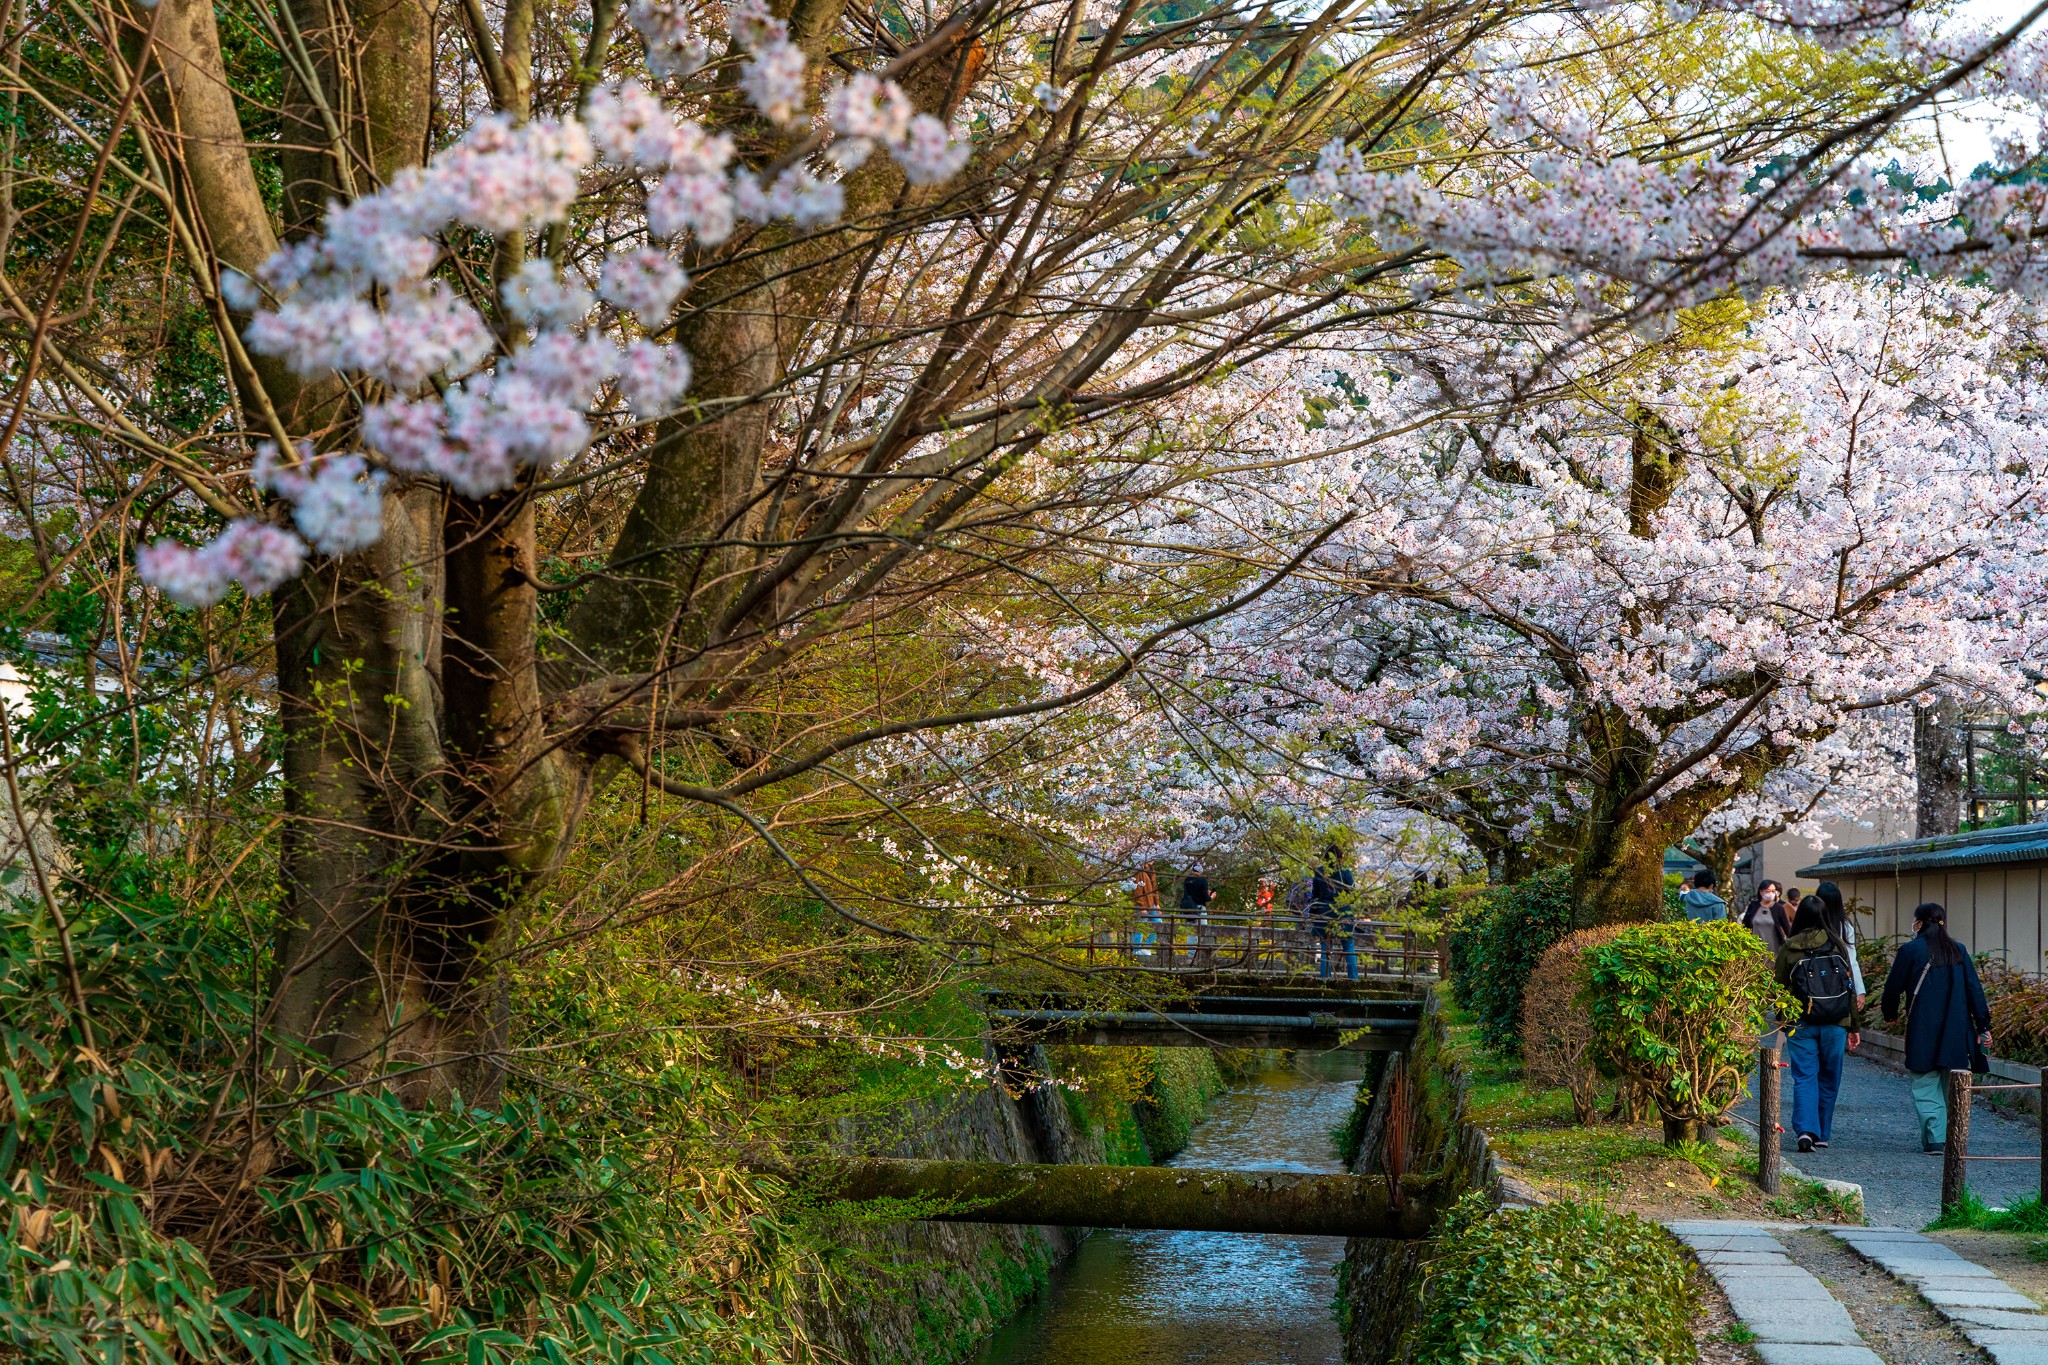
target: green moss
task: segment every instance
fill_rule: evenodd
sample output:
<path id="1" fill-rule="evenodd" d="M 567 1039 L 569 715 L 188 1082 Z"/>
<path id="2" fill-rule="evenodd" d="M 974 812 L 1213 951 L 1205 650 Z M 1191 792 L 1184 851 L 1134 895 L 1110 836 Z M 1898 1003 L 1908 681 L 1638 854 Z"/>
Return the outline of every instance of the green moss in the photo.
<path id="1" fill-rule="evenodd" d="M 936 1283 L 918 1295 L 918 1313 L 912 1340 L 913 1356 L 902 1365 L 946 1365 L 969 1356 L 985 1336 L 1045 1290 L 1054 1262 L 1042 1244 L 1035 1244 L 1026 1260 L 1005 1253 L 1000 1246 L 990 1248 L 973 1267 L 931 1267 Z M 881 1343 L 870 1342 L 871 1352 L 881 1349 Z"/>
<path id="2" fill-rule="evenodd" d="M 1209 1101 L 1223 1090 L 1225 1082 L 1214 1056 L 1205 1049 L 1169 1048 L 1151 1050 L 1151 1080 L 1146 1097 L 1136 1105 L 1136 1119 L 1153 1162 L 1163 1161 L 1185 1149 L 1195 1124 L 1199 1122 Z"/>

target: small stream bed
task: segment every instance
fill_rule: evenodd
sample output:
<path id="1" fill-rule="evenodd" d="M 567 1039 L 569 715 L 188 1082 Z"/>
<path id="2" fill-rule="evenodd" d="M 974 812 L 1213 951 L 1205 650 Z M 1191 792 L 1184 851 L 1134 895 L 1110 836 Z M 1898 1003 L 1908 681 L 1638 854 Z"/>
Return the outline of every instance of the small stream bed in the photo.
<path id="1" fill-rule="evenodd" d="M 1196 1232 L 1107 1230 L 1094 1233 L 1056 1274 L 1046 1294 L 988 1341 L 975 1365 L 1342 1365 L 1342 1342 L 1332 1309 L 1343 1238 Z M 1363 1053 L 1296 1054 L 1288 1064 L 1249 1076 L 1216 1100 L 1172 1166 L 1335 1173 L 1343 1169 L 1333 1150 L 1330 1132 L 1346 1118 L 1364 1071 Z"/>

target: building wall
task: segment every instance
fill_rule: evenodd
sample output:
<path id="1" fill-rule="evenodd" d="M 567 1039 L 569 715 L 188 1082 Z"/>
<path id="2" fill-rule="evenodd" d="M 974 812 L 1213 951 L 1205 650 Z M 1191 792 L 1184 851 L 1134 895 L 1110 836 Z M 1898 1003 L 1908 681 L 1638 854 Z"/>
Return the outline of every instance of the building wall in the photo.
<path id="1" fill-rule="evenodd" d="M 1808 838 L 1784 835 L 1751 847 L 1752 885 L 1769 878 L 1787 886 L 1797 885 L 1809 892 L 1815 879 L 1797 877 L 1797 868 L 1814 865 L 1825 852 L 1835 849 L 1859 848 L 1914 838 L 1912 816 L 1903 812 L 1878 811 L 1866 817 L 1868 824 L 1846 821 L 1825 823 L 1826 840 L 1818 847 Z"/>
<path id="2" fill-rule="evenodd" d="M 1923 901 L 1936 901 L 1948 908 L 1950 933 L 1974 952 L 1997 955 L 2019 970 L 2038 973 L 2048 966 L 2042 954 L 2048 947 L 2048 862 L 1900 873 L 1895 875 L 1843 874 L 1837 878 L 1845 896 L 1859 908 L 1859 930 L 1883 936 L 1912 934 L 1912 910 Z"/>

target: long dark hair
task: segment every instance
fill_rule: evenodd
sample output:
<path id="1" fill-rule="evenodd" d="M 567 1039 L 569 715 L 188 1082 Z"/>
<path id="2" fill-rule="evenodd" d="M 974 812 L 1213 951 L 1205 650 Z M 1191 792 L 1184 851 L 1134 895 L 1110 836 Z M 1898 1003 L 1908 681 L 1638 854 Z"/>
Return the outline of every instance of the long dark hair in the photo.
<path id="1" fill-rule="evenodd" d="M 1785 906 L 1782 885 L 1774 880 L 1766 879 L 1758 884 L 1750 899 L 1741 921 L 1745 928 L 1754 929 L 1754 919 L 1762 907 L 1762 890 L 1767 887 L 1776 888 L 1780 894 L 1778 899 L 1770 908 L 1773 922 L 1781 936 L 1785 935 L 1789 928 L 1788 913 Z"/>
<path id="2" fill-rule="evenodd" d="M 1824 904 L 1817 896 L 1809 895 L 1800 902 L 1791 924 L 1791 934 L 1796 936 L 1817 928 L 1827 933 L 1830 940 L 1835 937 L 1828 929 Z"/>
<path id="3" fill-rule="evenodd" d="M 1921 925 L 1920 936 L 1929 944 L 1929 961 L 1934 965 L 1948 966 L 1961 962 L 1965 956 L 1962 947 L 1949 935 L 1946 924 L 1946 908 L 1939 903 L 1925 902 L 1914 910 L 1914 920 Z"/>
<path id="4" fill-rule="evenodd" d="M 1822 902 L 1826 919 L 1826 927 L 1829 935 L 1845 943 L 1849 937 L 1847 913 L 1843 896 L 1837 884 L 1831 881 L 1823 881 L 1815 888 L 1814 896 Z"/>

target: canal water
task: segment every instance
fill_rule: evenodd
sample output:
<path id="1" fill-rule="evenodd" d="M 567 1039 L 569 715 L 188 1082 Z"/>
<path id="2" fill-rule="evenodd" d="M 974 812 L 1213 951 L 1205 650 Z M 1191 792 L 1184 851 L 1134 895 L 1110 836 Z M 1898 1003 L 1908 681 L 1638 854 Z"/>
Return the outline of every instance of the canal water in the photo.
<path id="1" fill-rule="evenodd" d="M 1335 1271 L 1345 1248 L 1342 1238 L 1190 1232 L 1105 1230 L 1091 1235 L 1055 1276 L 1048 1293 L 989 1341 L 976 1365 L 1341 1365 L 1341 1341 L 1333 1313 Z M 1246 1079 L 1218 1098 L 1172 1165 L 1262 1171 L 1340 1172 L 1329 1133 L 1347 1117 L 1364 1067 L 1362 1053 L 1310 1054 Z"/>

